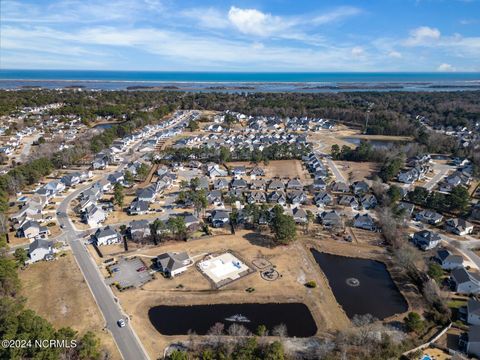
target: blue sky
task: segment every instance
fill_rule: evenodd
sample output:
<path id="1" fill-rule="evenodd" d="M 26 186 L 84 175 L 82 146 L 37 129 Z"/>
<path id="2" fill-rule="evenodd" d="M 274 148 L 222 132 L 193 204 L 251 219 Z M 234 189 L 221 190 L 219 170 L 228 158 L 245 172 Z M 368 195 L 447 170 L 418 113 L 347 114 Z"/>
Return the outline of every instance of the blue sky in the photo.
<path id="1" fill-rule="evenodd" d="M 287 0 L 198 1 L 186 0 L 1 0 L 0 67 L 16 69 L 65 69 L 203 71 L 480 71 L 480 0 L 373 0 L 369 1 Z"/>

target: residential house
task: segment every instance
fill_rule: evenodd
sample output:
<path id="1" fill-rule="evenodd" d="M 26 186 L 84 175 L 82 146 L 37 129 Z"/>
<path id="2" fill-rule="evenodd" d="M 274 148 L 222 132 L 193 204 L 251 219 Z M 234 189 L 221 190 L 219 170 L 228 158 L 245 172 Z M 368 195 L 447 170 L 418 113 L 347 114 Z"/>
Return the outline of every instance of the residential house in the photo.
<path id="1" fill-rule="evenodd" d="M 250 185 L 250 189 L 255 190 L 265 190 L 266 184 L 265 180 L 261 179 L 255 179 L 254 181 L 253 179 Z"/>
<path id="2" fill-rule="evenodd" d="M 183 217 L 186 226 L 189 231 L 194 231 L 198 229 L 200 225 L 200 220 L 194 215 L 190 213 L 184 213 L 179 215 L 179 216 Z"/>
<path id="3" fill-rule="evenodd" d="M 53 259 L 54 250 L 53 249 L 53 242 L 48 240 L 40 239 L 35 239 L 29 246 L 28 254 L 29 258 L 29 262 L 32 263 L 44 260 Z"/>
<path id="4" fill-rule="evenodd" d="M 138 189 L 136 193 L 136 200 L 150 203 L 154 202 L 157 194 L 156 184 L 152 184 L 142 189 Z"/>
<path id="5" fill-rule="evenodd" d="M 476 294 L 480 293 L 480 276 L 476 273 L 471 272 L 467 271 L 464 267 L 459 267 L 461 268 L 456 268 L 451 271 L 451 278 L 454 290 L 456 292 L 463 294 Z"/>
<path id="6" fill-rule="evenodd" d="M 476 220 L 480 220 L 480 202 L 477 202 L 472 208 L 471 217 Z"/>
<path id="7" fill-rule="evenodd" d="M 287 198 L 293 206 L 294 205 L 298 205 L 306 202 L 307 198 L 307 197 L 306 193 L 302 190 L 292 190 L 294 191 L 289 191 L 287 194 Z"/>
<path id="8" fill-rule="evenodd" d="M 206 174 L 211 178 L 220 177 L 224 177 L 228 175 L 228 172 L 220 167 L 218 164 L 212 164 L 207 167 L 207 169 Z"/>
<path id="9" fill-rule="evenodd" d="M 245 166 L 236 166 L 232 169 L 231 170 L 231 174 L 234 176 L 242 176 L 246 175 L 246 170 Z"/>
<path id="10" fill-rule="evenodd" d="M 480 325 L 480 301 L 474 298 L 470 298 L 467 303 L 467 320 L 468 324 L 473 325 Z"/>
<path id="11" fill-rule="evenodd" d="M 131 222 L 130 222 L 128 230 L 130 237 L 133 241 L 137 241 L 150 237 L 151 233 L 150 226 L 150 224 L 148 220 L 135 220 Z"/>
<path id="12" fill-rule="evenodd" d="M 294 208 L 292 212 L 293 216 L 294 219 L 297 224 L 304 224 L 308 222 L 308 218 L 307 213 L 303 208 L 297 207 L 295 208 Z"/>
<path id="13" fill-rule="evenodd" d="M 314 202 L 318 207 L 322 207 L 327 205 L 331 205 L 333 202 L 333 198 L 330 194 L 325 191 L 320 191 L 322 192 L 317 193 L 314 198 Z"/>
<path id="14" fill-rule="evenodd" d="M 62 177 L 61 180 L 62 183 L 66 185 L 64 186 L 70 187 L 74 186 L 80 183 L 80 173 L 76 172 L 74 173 L 68 174 Z"/>
<path id="15" fill-rule="evenodd" d="M 425 251 L 428 250 L 435 248 L 440 243 L 441 239 L 440 235 L 434 232 L 427 230 L 423 230 L 421 231 L 415 232 L 412 238 L 412 241 L 416 246 Z"/>
<path id="16" fill-rule="evenodd" d="M 115 243 L 119 243 L 121 241 L 121 237 L 119 233 L 109 226 L 106 227 L 101 229 L 99 229 L 95 232 L 93 241 L 94 241 L 97 246 L 115 244 Z"/>
<path id="17" fill-rule="evenodd" d="M 117 171 L 115 172 L 110 174 L 107 178 L 107 179 L 111 184 L 122 183 L 124 180 L 124 176 L 123 172 Z"/>
<path id="18" fill-rule="evenodd" d="M 364 181 L 355 181 L 352 185 L 352 190 L 355 195 L 359 195 L 364 194 L 369 191 L 369 185 Z"/>
<path id="19" fill-rule="evenodd" d="M 423 210 L 416 214 L 415 219 L 417 221 L 419 221 L 433 225 L 440 223 L 442 221 L 443 217 L 442 215 L 432 210 Z"/>
<path id="20" fill-rule="evenodd" d="M 221 227 L 229 223 L 229 213 L 224 210 L 213 210 L 211 214 L 210 219 L 212 226 L 216 228 Z"/>
<path id="21" fill-rule="evenodd" d="M 312 186 L 315 191 L 321 190 L 325 190 L 327 187 L 327 185 L 324 179 L 320 178 L 316 178 L 318 179 L 315 179 L 313 184 Z"/>
<path id="22" fill-rule="evenodd" d="M 361 204 L 364 209 L 372 209 L 376 207 L 377 205 L 377 201 L 376 197 L 372 194 L 364 194 L 361 198 L 360 200 Z"/>
<path id="23" fill-rule="evenodd" d="M 224 190 L 229 188 L 229 182 L 228 180 L 224 178 L 219 178 L 221 179 L 216 179 L 213 184 L 214 191 L 215 190 Z"/>
<path id="24" fill-rule="evenodd" d="M 344 195 L 340 197 L 338 201 L 338 204 L 344 206 L 348 206 L 352 208 L 354 210 L 358 210 L 359 208 L 359 204 L 357 200 L 354 196 L 350 195 Z"/>
<path id="25" fill-rule="evenodd" d="M 222 192 L 219 190 L 212 190 L 208 192 L 207 196 L 207 200 L 209 204 L 213 204 L 217 206 L 218 206 L 223 203 L 222 200 Z"/>
<path id="26" fill-rule="evenodd" d="M 466 347 L 465 347 L 467 354 L 474 356 L 477 358 L 480 358 L 480 326 L 476 325 L 472 325 L 474 326 L 470 326 L 468 331 L 466 343 Z"/>
<path id="27" fill-rule="evenodd" d="M 85 209 L 82 215 L 82 221 L 86 223 L 91 227 L 95 227 L 98 226 L 106 220 L 107 215 L 105 211 L 100 207 L 94 204 L 91 205 Z"/>
<path id="28" fill-rule="evenodd" d="M 415 208 L 414 204 L 405 202 L 400 202 L 397 206 L 397 210 L 399 211 L 403 211 L 404 213 L 405 214 L 411 216 Z"/>
<path id="29" fill-rule="evenodd" d="M 139 215 L 146 214 L 149 210 L 149 202 L 140 200 L 133 200 L 131 204 L 129 206 L 126 212 L 130 215 Z"/>
<path id="30" fill-rule="evenodd" d="M 356 214 L 354 217 L 354 222 L 353 226 L 357 228 L 360 228 L 365 230 L 374 231 L 376 230 L 376 226 L 374 221 L 372 217 L 368 214 Z"/>
<path id="31" fill-rule="evenodd" d="M 243 179 L 241 178 L 235 179 L 234 178 L 231 184 L 231 188 L 234 189 L 245 189 L 248 187 L 248 183 Z"/>
<path id="32" fill-rule="evenodd" d="M 50 232 L 49 231 L 48 227 L 44 226 L 41 226 L 37 221 L 33 220 L 29 220 L 27 221 L 21 225 L 17 231 L 17 236 L 20 237 L 25 237 L 29 239 L 39 238 L 43 239 L 47 238 Z"/>
<path id="33" fill-rule="evenodd" d="M 448 219 L 445 223 L 445 229 L 448 231 L 457 235 L 461 235 L 461 236 L 465 235 L 470 234 L 473 232 L 473 228 L 474 228 L 473 224 L 461 218 L 454 218 L 452 219 Z"/>
<path id="34" fill-rule="evenodd" d="M 347 193 L 351 190 L 350 189 L 348 185 L 342 182 L 334 182 L 331 188 L 333 192 L 346 193 Z"/>
<path id="35" fill-rule="evenodd" d="M 264 203 L 267 201 L 265 192 L 260 191 L 251 191 L 247 196 L 247 201 L 249 204 L 258 203 Z"/>
<path id="36" fill-rule="evenodd" d="M 463 267 L 463 257 L 459 255 L 455 255 L 450 252 L 449 250 L 445 249 L 439 249 L 436 254 L 435 258 L 439 263 L 443 270 L 452 270 L 458 268 Z"/>
<path id="37" fill-rule="evenodd" d="M 271 191 L 273 191 L 284 190 L 285 186 L 285 185 L 281 180 L 273 179 L 268 186 L 268 190 Z"/>
<path id="38" fill-rule="evenodd" d="M 282 191 L 274 191 L 270 193 L 269 193 L 267 197 L 268 202 L 272 203 L 276 203 L 281 205 L 285 205 L 287 200 L 285 193 Z"/>
<path id="39" fill-rule="evenodd" d="M 156 256 L 155 263 L 159 270 L 163 273 L 168 277 L 174 277 L 187 270 L 189 265 L 193 263 L 189 256 L 186 252 L 176 253 L 169 252 Z"/>
<path id="40" fill-rule="evenodd" d="M 301 190 L 303 189 L 303 185 L 300 181 L 299 179 L 295 178 L 290 180 L 289 180 L 287 184 L 287 190 Z"/>
<path id="41" fill-rule="evenodd" d="M 334 210 L 330 210 L 332 211 L 323 211 L 323 212 L 319 214 L 319 219 L 322 225 L 327 228 L 335 227 L 343 225 L 342 224 L 342 220 L 339 213 Z"/>
<path id="42" fill-rule="evenodd" d="M 251 178 L 252 179 L 256 179 L 257 177 L 261 177 L 265 176 L 265 172 L 264 171 L 261 167 L 255 166 L 250 172 L 249 174 Z"/>

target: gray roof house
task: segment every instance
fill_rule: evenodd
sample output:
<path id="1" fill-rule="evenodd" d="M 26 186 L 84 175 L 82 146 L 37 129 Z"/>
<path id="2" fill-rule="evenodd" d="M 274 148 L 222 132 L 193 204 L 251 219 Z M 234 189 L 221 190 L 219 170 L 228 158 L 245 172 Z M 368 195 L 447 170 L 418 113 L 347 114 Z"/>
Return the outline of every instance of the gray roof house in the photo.
<path id="1" fill-rule="evenodd" d="M 47 238 L 49 234 L 49 229 L 45 226 L 41 226 L 37 221 L 31 220 L 26 221 L 28 222 L 23 223 L 20 227 L 17 232 L 17 236 L 21 237 L 25 237 L 30 239 L 37 238 Z"/>
<path id="2" fill-rule="evenodd" d="M 308 218 L 307 213 L 304 209 L 297 207 L 295 208 L 294 208 L 292 212 L 293 216 L 294 219 L 297 224 L 303 224 L 308 222 Z"/>
<path id="3" fill-rule="evenodd" d="M 467 305 L 467 320 L 468 324 L 473 325 L 480 325 L 480 301 L 472 298 L 468 300 Z"/>
<path id="4" fill-rule="evenodd" d="M 294 205 L 297 205 L 303 203 L 307 200 L 307 196 L 303 190 L 294 190 L 288 192 L 287 195 L 288 200 Z"/>
<path id="5" fill-rule="evenodd" d="M 333 210 L 329 211 L 323 211 L 323 212 L 319 214 L 319 219 L 323 226 L 327 227 L 328 228 L 342 225 L 342 221 L 340 215 L 337 211 Z"/>
<path id="6" fill-rule="evenodd" d="M 303 189 L 303 185 L 299 179 L 295 178 L 290 180 L 289 180 L 287 184 L 287 189 L 289 190 L 293 189 L 297 190 L 301 190 Z"/>
<path id="7" fill-rule="evenodd" d="M 397 206 L 397 210 L 402 211 L 404 211 L 404 213 L 411 216 L 415 208 L 414 204 L 405 202 L 400 202 Z"/>
<path id="8" fill-rule="evenodd" d="M 219 228 L 217 227 L 222 227 L 226 224 L 229 223 L 229 215 L 227 211 L 223 210 L 213 210 L 210 217 L 210 220 L 213 226 L 214 227 Z"/>
<path id="9" fill-rule="evenodd" d="M 435 248 L 440 243 L 441 239 L 440 235 L 434 232 L 427 230 L 421 230 L 423 231 L 419 231 L 415 232 L 412 238 L 412 241 L 416 246 L 425 251 L 428 250 Z"/>
<path id="10" fill-rule="evenodd" d="M 268 186 L 268 190 L 271 191 L 280 190 L 284 190 L 285 186 L 285 184 L 280 180 L 279 180 L 273 179 Z"/>
<path id="11" fill-rule="evenodd" d="M 228 189 L 229 187 L 229 182 L 228 180 L 224 178 L 219 178 L 221 179 L 216 179 L 213 184 L 213 188 L 216 190 L 221 190 Z"/>
<path id="12" fill-rule="evenodd" d="M 82 220 L 86 223 L 92 227 L 98 226 L 101 223 L 105 220 L 107 216 L 104 210 L 100 207 L 94 204 L 93 204 L 86 208 L 82 214 Z"/>
<path id="13" fill-rule="evenodd" d="M 102 229 L 97 230 L 94 235 L 94 239 L 93 239 L 97 246 L 113 244 L 118 243 L 121 241 L 121 236 L 114 229 L 109 226 L 106 227 Z"/>
<path id="14" fill-rule="evenodd" d="M 354 194 L 358 195 L 366 193 L 369 189 L 369 185 L 364 181 L 357 181 L 352 184 L 352 190 Z"/>
<path id="15" fill-rule="evenodd" d="M 480 276 L 475 273 L 469 272 L 463 267 L 452 270 L 451 275 L 451 279 L 454 286 L 454 291 L 463 294 L 476 294 L 480 293 Z"/>
<path id="16" fill-rule="evenodd" d="M 356 210 L 359 208 L 359 204 L 357 200 L 354 196 L 350 195 L 344 195 L 338 200 L 338 204 L 344 206 L 348 206 L 355 210 Z"/>
<path id="17" fill-rule="evenodd" d="M 364 209 L 371 209 L 375 208 L 377 204 L 377 201 L 376 197 L 372 194 L 364 194 L 361 198 L 360 200 L 361 204 Z"/>
<path id="18" fill-rule="evenodd" d="M 222 203 L 222 192 L 219 190 L 212 190 L 208 192 L 207 196 L 207 200 L 209 204 L 218 204 Z"/>
<path id="19" fill-rule="evenodd" d="M 137 241 L 145 238 L 150 236 L 151 235 L 150 224 L 148 220 L 135 220 L 130 222 L 129 226 L 128 231 L 132 240 Z"/>
<path id="20" fill-rule="evenodd" d="M 467 336 L 466 346 L 466 350 L 467 354 L 475 356 L 476 358 L 480 358 L 480 326 L 476 325 L 474 325 L 469 327 L 469 330 Z"/>
<path id="21" fill-rule="evenodd" d="M 318 207 L 322 207 L 326 205 L 329 205 L 333 203 L 333 198 L 330 194 L 325 191 L 320 191 L 322 192 L 317 193 L 314 198 L 314 202 Z"/>
<path id="22" fill-rule="evenodd" d="M 47 240 L 41 239 L 35 239 L 29 246 L 28 254 L 29 256 L 29 262 L 32 263 L 43 260 L 50 258 L 48 257 L 53 257 L 53 242 Z"/>
<path id="23" fill-rule="evenodd" d="M 137 199 L 139 201 L 150 202 L 150 203 L 154 201 L 156 197 L 157 193 L 156 190 L 156 186 L 157 185 L 153 184 L 147 187 L 142 189 L 138 189 L 136 193 Z"/>
<path id="24" fill-rule="evenodd" d="M 286 204 L 286 196 L 284 192 L 282 191 L 274 191 L 270 193 L 267 195 L 268 202 L 275 203 L 282 205 Z"/>
<path id="25" fill-rule="evenodd" d="M 418 222 L 419 221 L 433 225 L 440 223 L 442 221 L 443 217 L 442 215 L 434 211 L 430 210 L 423 210 L 416 214 L 415 218 Z"/>
<path id="26" fill-rule="evenodd" d="M 159 269 L 162 272 L 168 277 L 173 277 L 187 270 L 188 266 L 193 263 L 189 256 L 186 252 L 176 253 L 168 252 L 158 256 L 155 260 L 156 265 Z"/>
<path id="27" fill-rule="evenodd" d="M 473 228 L 474 228 L 473 224 L 461 218 L 455 218 L 453 219 L 448 219 L 445 223 L 445 229 L 448 231 L 458 235 L 465 235 L 470 234 L 473 232 Z"/>
<path id="28" fill-rule="evenodd" d="M 463 267 L 463 257 L 459 255 L 455 255 L 450 252 L 449 250 L 445 249 L 439 249 L 435 257 L 444 271 L 445 270 L 452 270 L 456 268 Z"/>
<path id="29" fill-rule="evenodd" d="M 232 189 L 244 189 L 248 187 L 248 183 L 243 179 L 239 178 L 241 179 L 234 179 L 231 184 Z"/>
<path id="30" fill-rule="evenodd" d="M 251 191 L 247 196 L 247 201 L 249 204 L 258 203 L 265 203 L 267 199 L 266 198 L 266 194 L 262 191 Z"/>
<path id="31" fill-rule="evenodd" d="M 331 188 L 333 192 L 337 192 L 346 193 L 350 191 L 350 189 L 348 185 L 342 182 L 334 182 Z"/>
<path id="32" fill-rule="evenodd" d="M 129 215 L 135 215 L 144 214 L 148 212 L 149 208 L 149 202 L 138 200 L 134 200 L 130 205 L 127 210 L 127 211 Z"/>
<path id="33" fill-rule="evenodd" d="M 374 231 L 376 230 L 376 226 L 374 221 L 372 217 L 368 214 L 356 214 L 354 218 L 354 222 L 353 226 L 357 228 L 360 228 L 365 230 Z"/>

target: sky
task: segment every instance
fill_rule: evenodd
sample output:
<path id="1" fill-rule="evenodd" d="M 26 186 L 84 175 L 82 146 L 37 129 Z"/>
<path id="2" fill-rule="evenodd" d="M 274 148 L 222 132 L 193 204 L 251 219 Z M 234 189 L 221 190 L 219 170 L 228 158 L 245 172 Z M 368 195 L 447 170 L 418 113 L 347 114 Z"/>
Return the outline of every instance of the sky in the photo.
<path id="1" fill-rule="evenodd" d="M 339 1 L 317 0 L 239 0 L 233 1 L 183 0 L 0 0 L 0 69 L 147 70 L 170 71 L 235 71 L 250 72 L 279 71 L 302 72 L 372 72 L 389 71 L 450 72 L 480 71 L 480 0 L 361 0 Z"/>

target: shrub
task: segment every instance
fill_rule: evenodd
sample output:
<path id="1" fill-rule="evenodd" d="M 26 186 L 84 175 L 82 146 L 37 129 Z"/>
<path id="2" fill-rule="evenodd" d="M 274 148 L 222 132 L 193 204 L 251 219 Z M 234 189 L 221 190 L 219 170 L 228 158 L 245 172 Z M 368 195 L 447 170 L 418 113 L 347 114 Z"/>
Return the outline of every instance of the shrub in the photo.
<path id="1" fill-rule="evenodd" d="M 316 288 L 317 286 L 316 282 L 312 280 L 313 281 L 309 281 L 304 284 L 307 288 Z"/>

